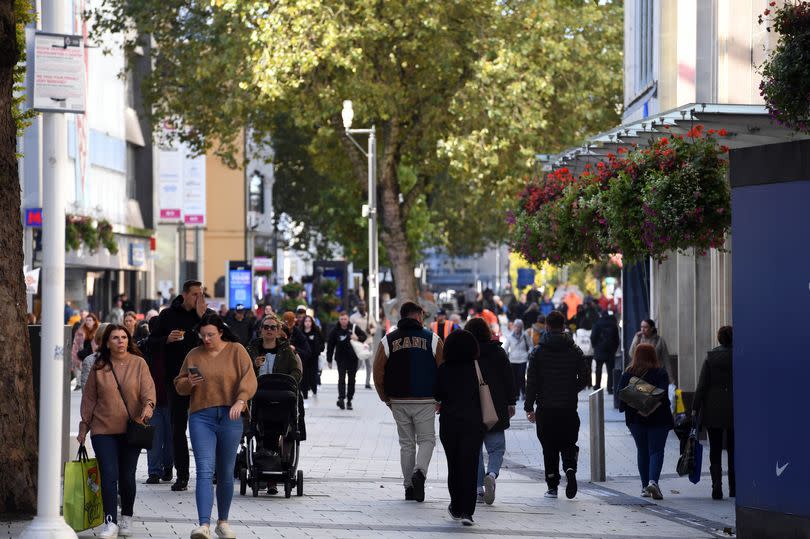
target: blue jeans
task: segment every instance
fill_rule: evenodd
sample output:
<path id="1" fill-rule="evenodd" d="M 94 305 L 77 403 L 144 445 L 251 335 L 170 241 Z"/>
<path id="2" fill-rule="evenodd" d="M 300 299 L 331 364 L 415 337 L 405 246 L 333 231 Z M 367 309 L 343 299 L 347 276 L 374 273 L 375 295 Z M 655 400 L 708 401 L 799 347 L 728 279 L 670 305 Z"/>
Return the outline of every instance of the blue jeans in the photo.
<path id="1" fill-rule="evenodd" d="M 664 453 L 666 442 L 670 428 L 669 426 L 653 427 L 632 423 L 628 427 L 633 437 L 637 448 L 637 460 L 640 477 L 642 484 L 642 488 L 646 487 L 651 480 L 658 483 L 663 465 Z"/>
<path id="2" fill-rule="evenodd" d="M 229 418 L 229 406 L 216 406 L 194 412 L 189 417 L 189 428 L 196 466 L 196 483 L 195 494 L 200 525 L 210 524 L 213 501 L 213 475 L 215 467 L 217 475 L 216 495 L 219 520 L 227 521 L 234 490 L 234 480 L 233 475 L 238 445 L 242 435 L 243 423 L 241 417 L 234 421 Z"/>
<path id="3" fill-rule="evenodd" d="M 505 450 L 505 435 L 504 431 L 489 431 L 485 433 L 482 449 L 479 452 L 478 467 L 477 486 L 480 491 L 483 487 L 483 483 L 485 472 L 483 462 L 483 447 L 485 447 L 488 455 L 488 465 L 486 471 L 488 473 L 492 473 L 497 477 L 501 467 Z"/>
<path id="4" fill-rule="evenodd" d="M 136 485 L 135 476 L 140 449 L 127 444 L 125 434 L 107 435 L 91 435 L 92 446 L 99 464 L 101 476 L 102 501 L 106 521 L 107 517 L 111 517 L 113 522 L 117 524 L 117 505 L 119 492 L 121 499 L 121 515 L 132 516 L 136 492 Z"/>
<path id="5" fill-rule="evenodd" d="M 172 471 L 173 463 L 172 434 L 169 406 L 156 406 L 150 423 L 155 429 L 152 449 L 147 451 L 148 465 L 148 474 L 162 476 Z"/>

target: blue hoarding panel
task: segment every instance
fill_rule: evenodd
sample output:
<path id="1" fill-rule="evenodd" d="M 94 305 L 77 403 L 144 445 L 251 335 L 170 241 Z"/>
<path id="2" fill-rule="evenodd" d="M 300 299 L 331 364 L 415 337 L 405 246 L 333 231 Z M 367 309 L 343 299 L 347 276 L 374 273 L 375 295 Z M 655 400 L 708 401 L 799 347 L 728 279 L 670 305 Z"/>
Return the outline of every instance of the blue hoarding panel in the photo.
<path id="1" fill-rule="evenodd" d="M 236 308 L 237 304 L 243 304 L 247 309 L 252 309 L 252 273 L 250 267 L 234 269 L 229 269 L 229 274 L 228 285 L 229 289 L 228 298 L 228 305 L 230 309 Z"/>
<path id="2" fill-rule="evenodd" d="M 734 188 L 732 196 L 733 313 L 734 333 L 734 393 L 737 493 L 737 506 L 810 517 L 810 495 L 806 492 L 810 481 L 810 430 L 807 419 L 810 402 L 807 388 L 810 369 L 810 349 L 807 342 L 810 328 L 810 251 L 807 236 L 810 231 L 810 180 Z"/>

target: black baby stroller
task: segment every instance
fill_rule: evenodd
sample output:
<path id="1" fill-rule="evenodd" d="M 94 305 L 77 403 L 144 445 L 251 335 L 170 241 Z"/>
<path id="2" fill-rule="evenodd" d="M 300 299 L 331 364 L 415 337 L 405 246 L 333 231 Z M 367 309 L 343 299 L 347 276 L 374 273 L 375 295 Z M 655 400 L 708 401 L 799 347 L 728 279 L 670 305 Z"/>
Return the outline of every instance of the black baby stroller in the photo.
<path id="1" fill-rule="evenodd" d="M 285 497 L 289 498 L 294 486 L 298 497 L 303 495 L 303 472 L 297 469 L 299 457 L 299 448 L 302 437 L 299 427 L 299 394 L 298 385 L 293 377 L 283 374 L 269 374 L 258 377 L 258 389 L 249 406 L 249 425 L 244 435 L 237 463 L 239 467 L 238 476 L 240 480 L 240 494 L 245 496 L 248 486 L 251 486 L 253 497 L 257 497 L 261 489 L 266 488 L 273 483 L 283 483 Z"/>

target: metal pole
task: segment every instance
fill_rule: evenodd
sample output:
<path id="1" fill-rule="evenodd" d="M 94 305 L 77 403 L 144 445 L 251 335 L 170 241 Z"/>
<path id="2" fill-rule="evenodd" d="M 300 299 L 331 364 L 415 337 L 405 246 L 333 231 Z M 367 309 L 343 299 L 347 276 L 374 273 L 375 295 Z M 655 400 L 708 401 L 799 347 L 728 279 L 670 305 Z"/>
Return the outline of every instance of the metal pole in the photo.
<path id="1" fill-rule="evenodd" d="M 368 201 L 369 213 L 368 217 L 369 223 L 369 284 L 368 309 L 369 321 L 373 322 L 375 326 L 379 323 L 379 290 L 378 275 L 379 271 L 378 262 L 378 241 L 377 218 L 377 182 L 376 159 L 376 127 L 372 126 L 369 133 L 368 146 Z"/>
<path id="2" fill-rule="evenodd" d="M 73 173 L 66 167 L 67 149 L 67 122 L 63 113 L 43 113 L 43 220 L 42 307 L 42 336 L 40 378 L 40 406 L 37 515 L 20 537 L 24 539 L 50 539 L 77 538 L 76 534 L 66 523 L 60 513 L 61 462 L 63 402 L 64 362 L 65 352 L 63 326 L 65 275 L 65 192 L 62 185 Z M 67 3 L 62 0 L 42 0 L 43 30 L 63 34 Z"/>
<path id="3" fill-rule="evenodd" d="M 604 389 L 602 388 L 589 394 L 590 458 L 591 482 L 606 482 L 605 459 L 604 408 Z"/>

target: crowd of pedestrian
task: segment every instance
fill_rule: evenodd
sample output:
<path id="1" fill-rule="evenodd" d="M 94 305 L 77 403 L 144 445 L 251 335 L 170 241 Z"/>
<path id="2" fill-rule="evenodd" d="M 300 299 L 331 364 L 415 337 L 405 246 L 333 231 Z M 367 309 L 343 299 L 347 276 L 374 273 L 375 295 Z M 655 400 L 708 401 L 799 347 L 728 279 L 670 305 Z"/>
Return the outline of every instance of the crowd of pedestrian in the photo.
<path id="1" fill-rule="evenodd" d="M 507 448 L 505 435 L 520 400 L 529 422 L 534 424 L 543 456 L 547 498 L 555 499 L 564 480 L 566 498 L 576 497 L 579 426 L 578 393 L 587 387 L 602 387 L 602 368 L 607 367 L 607 392 L 631 390 L 641 382 L 658 389 L 660 398 L 652 412 L 639 410 L 633 400 L 621 398 L 620 407 L 637 448 L 637 460 L 643 496 L 662 500 L 660 481 L 666 440 L 674 425 L 669 391 L 675 380 L 667 348 L 652 319 L 643 320 L 629 348 L 629 365 L 614 385 L 613 366 L 621 341 L 613 304 L 602 298 L 556 304 L 533 288 L 522 301 L 469 290 L 462 294 L 464 317 L 448 317 L 446 310 L 437 308 L 429 325 L 424 307 L 415 302 L 402 302 L 397 324 L 378 334 L 376 351 L 369 345 L 377 330 L 360 300 L 354 313 L 342 312 L 328 333 L 303 305 L 279 316 L 271 304 L 254 311 L 241 305 L 215 313 L 208 307 L 200 281 L 184 282 L 181 292 L 142 317 L 132 310 L 125 295 L 117 298 L 104 324 L 91 312 L 75 322 L 71 361 L 77 388 L 83 389 L 79 443 L 90 434 L 102 473 L 105 526 L 99 537 L 129 536 L 136 489 L 135 472 L 140 450 L 127 443 L 131 423 L 149 423 L 154 432 L 148 459 L 147 485 L 170 481 L 172 492 L 189 489 L 189 429 L 196 465 L 197 528 L 190 535 L 195 539 L 210 539 L 213 499 L 217 500 L 218 517 L 214 532 L 220 538 L 236 537 L 228 522 L 237 449 L 244 430 L 242 415 L 256 390 L 258 378 L 268 374 L 287 374 L 299 385 L 301 417 L 304 399 L 317 394 L 322 368 L 338 367 L 338 408 L 352 411 L 358 368 L 366 367 L 366 383 L 390 409 L 397 428 L 405 500 L 424 501 L 428 469 L 436 443 L 434 415 L 439 415 L 439 436 L 448 462 L 449 517 L 470 526 L 477 503 L 494 504 L 497 481 Z M 708 353 L 694 400 L 693 421 L 709 429 L 713 499 L 723 498 L 721 452 L 725 446 L 729 453 L 729 496 L 734 496 L 731 327 L 720 328 L 719 346 Z M 580 331 L 587 331 L 588 345 L 582 345 Z M 278 493 L 275 483 L 268 482 L 268 492 Z"/>

